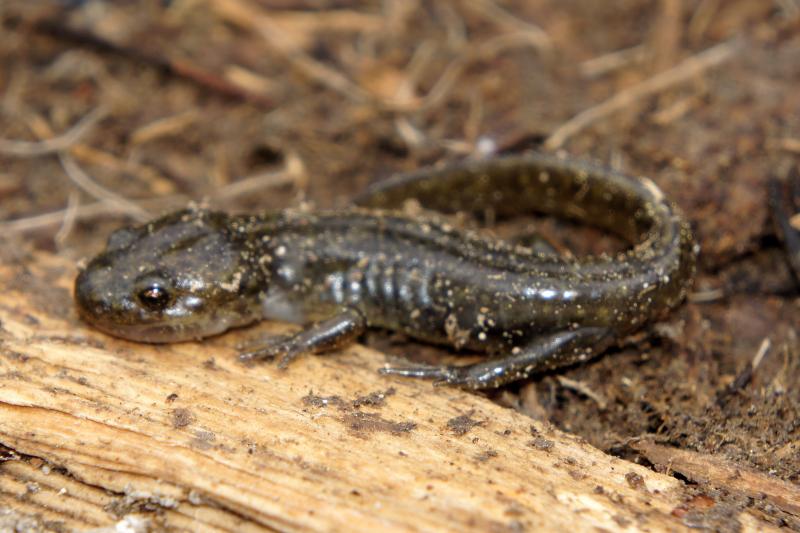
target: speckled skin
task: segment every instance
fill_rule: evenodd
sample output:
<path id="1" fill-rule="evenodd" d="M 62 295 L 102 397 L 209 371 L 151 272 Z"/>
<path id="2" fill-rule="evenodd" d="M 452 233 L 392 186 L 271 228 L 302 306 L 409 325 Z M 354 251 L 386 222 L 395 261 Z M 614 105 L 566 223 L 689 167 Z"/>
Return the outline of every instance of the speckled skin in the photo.
<path id="1" fill-rule="evenodd" d="M 207 336 L 264 318 L 277 318 L 310 325 L 294 336 L 279 339 L 246 355 L 250 358 L 281 356 L 283 365 L 300 353 L 325 351 L 349 342 L 371 325 L 396 330 L 425 341 L 490 353 L 499 356 L 470 366 L 391 368 L 383 372 L 423 377 L 474 388 L 494 387 L 548 368 L 566 365 L 602 352 L 619 337 L 666 313 L 683 299 L 693 277 L 696 252 L 690 230 L 653 182 L 550 156 L 535 154 L 469 162 L 397 176 L 378 184 L 356 200 L 360 207 L 315 213 L 292 210 L 252 216 L 235 216 L 199 209 L 178 212 L 137 228 L 122 229 L 111 236 L 107 250 L 91 261 L 76 280 L 76 297 L 81 314 L 98 328 L 117 336 L 145 342 L 170 342 Z M 534 211 L 575 219 L 612 231 L 635 245 L 620 256 L 569 260 L 453 228 L 431 216 L 411 216 L 395 210 L 412 197 L 426 208 L 444 211 L 493 211 L 498 217 Z"/>

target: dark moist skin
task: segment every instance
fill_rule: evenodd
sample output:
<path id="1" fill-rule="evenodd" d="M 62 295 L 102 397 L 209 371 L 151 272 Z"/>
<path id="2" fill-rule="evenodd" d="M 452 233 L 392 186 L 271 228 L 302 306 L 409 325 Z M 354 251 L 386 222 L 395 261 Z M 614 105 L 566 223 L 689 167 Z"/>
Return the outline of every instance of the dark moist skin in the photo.
<path id="1" fill-rule="evenodd" d="M 384 368 L 382 373 L 426 378 L 476 389 L 496 387 L 542 371 L 582 361 L 602 352 L 622 336 L 665 314 L 684 298 L 694 273 L 696 249 L 689 227 L 651 181 L 552 156 L 535 154 L 471 161 L 399 175 L 377 184 L 356 200 L 358 207 L 318 213 L 291 210 L 255 215 L 232 215 L 201 209 L 182 210 L 138 227 L 120 229 L 110 236 L 106 250 L 90 262 L 76 280 L 75 296 L 82 316 L 99 329 L 116 336 L 143 342 L 171 342 L 202 338 L 263 319 L 281 319 L 306 325 L 298 334 L 270 339 L 266 345 L 242 356 L 246 359 L 280 358 L 281 367 L 300 354 L 325 352 L 352 342 L 370 326 L 392 329 L 428 342 L 493 354 L 485 362 L 463 366 Z M 432 216 L 414 217 L 395 210 L 410 198 L 435 211 L 483 213 L 489 210 L 502 217 L 534 211 L 581 221 L 615 233 L 634 246 L 615 257 L 564 258 L 454 228 Z"/>

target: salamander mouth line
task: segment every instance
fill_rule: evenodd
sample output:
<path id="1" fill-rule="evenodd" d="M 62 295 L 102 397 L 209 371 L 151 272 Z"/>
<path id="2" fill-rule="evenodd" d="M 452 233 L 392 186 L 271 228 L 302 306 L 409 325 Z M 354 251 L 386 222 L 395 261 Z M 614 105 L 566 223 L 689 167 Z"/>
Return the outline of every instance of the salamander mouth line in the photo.
<path id="1" fill-rule="evenodd" d="M 98 321 L 93 324 L 96 328 L 112 336 L 136 342 L 140 342 L 157 344 L 186 341 L 193 340 L 197 340 L 201 336 L 195 336 L 187 335 L 188 332 L 184 331 L 174 326 L 160 325 L 122 325 Z"/>

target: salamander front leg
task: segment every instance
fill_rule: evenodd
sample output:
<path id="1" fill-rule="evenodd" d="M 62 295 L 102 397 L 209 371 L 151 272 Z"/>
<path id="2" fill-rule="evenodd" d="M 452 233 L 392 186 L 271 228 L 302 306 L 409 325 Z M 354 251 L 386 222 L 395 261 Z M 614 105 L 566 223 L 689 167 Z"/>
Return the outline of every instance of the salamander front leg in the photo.
<path id="1" fill-rule="evenodd" d="M 295 358 L 299 355 L 307 353 L 321 353 L 334 350 L 352 342 L 366 330 L 366 321 L 361 312 L 354 308 L 345 308 L 338 314 L 330 318 L 306 326 L 296 334 L 271 337 L 263 346 L 255 350 L 239 354 L 240 361 L 246 362 L 269 359 L 279 357 L 278 368 L 284 368 Z"/>
<path id="2" fill-rule="evenodd" d="M 495 358 L 475 364 L 460 366 L 422 366 L 402 368 L 389 367 L 379 370 L 383 374 L 387 374 L 432 379 L 436 380 L 435 384 L 450 384 L 472 389 L 492 388 L 525 378 L 532 374 L 585 360 L 605 350 L 613 341 L 612 331 L 607 328 L 593 327 L 584 327 L 576 329 L 539 336 L 526 346 L 506 357 Z"/>

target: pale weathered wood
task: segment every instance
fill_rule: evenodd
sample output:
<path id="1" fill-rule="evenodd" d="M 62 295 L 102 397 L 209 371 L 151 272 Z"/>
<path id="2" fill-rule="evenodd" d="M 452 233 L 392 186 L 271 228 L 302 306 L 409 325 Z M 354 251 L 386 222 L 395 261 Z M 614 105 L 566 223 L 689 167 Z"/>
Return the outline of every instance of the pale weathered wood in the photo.
<path id="1" fill-rule="evenodd" d="M 709 484 L 746 495 L 751 498 L 764 499 L 781 510 L 796 517 L 800 517 L 800 486 L 768 475 L 751 468 L 729 461 L 722 457 L 659 445 L 649 440 L 643 440 L 634 444 L 633 447 L 642 453 L 652 463 L 680 473 L 688 479 L 701 483 Z"/>
<path id="2" fill-rule="evenodd" d="M 70 262 L 47 254 L 20 259 L 8 253 L 0 272 L 0 437 L 7 460 L 0 467 L 0 507 L 11 509 L 0 520 L 56 521 L 71 529 L 109 526 L 122 519 L 146 525 L 188 530 L 337 529 L 468 530 L 483 531 L 624 529 L 658 531 L 684 528 L 673 512 L 684 500 L 680 481 L 607 455 L 581 441 L 472 394 L 419 381 L 383 378 L 375 373 L 387 358 L 359 345 L 329 357 L 303 357 L 283 372 L 270 365 L 247 367 L 235 362 L 235 344 L 268 330 L 268 325 L 232 333 L 205 342 L 163 346 L 148 346 L 116 340 L 85 327 L 76 317 L 71 300 L 71 284 L 75 271 Z M 463 434 L 447 423 L 464 414 L 478 425 L 462 424 Z M 362 405 L 353 404 L 360 396 L 383 392 Z M 745 529 L 760 525 L 750 516 L 744 516 Z"/>

